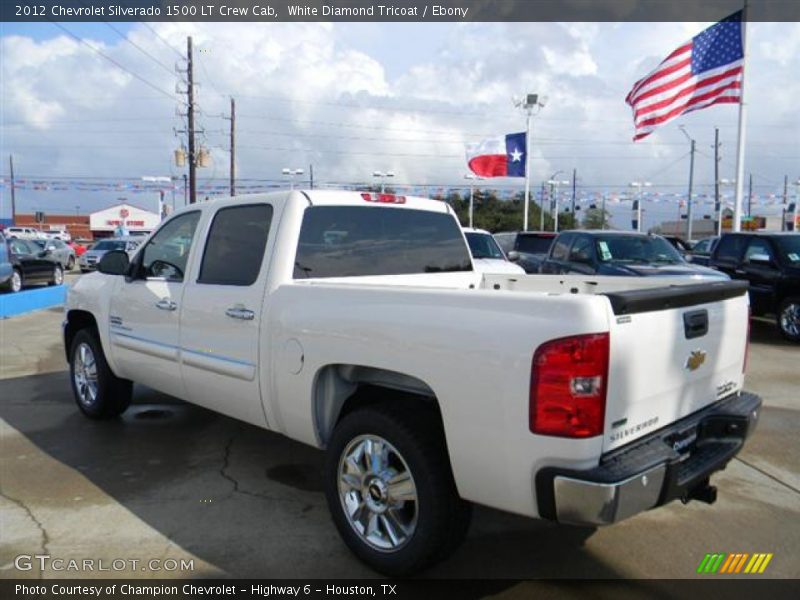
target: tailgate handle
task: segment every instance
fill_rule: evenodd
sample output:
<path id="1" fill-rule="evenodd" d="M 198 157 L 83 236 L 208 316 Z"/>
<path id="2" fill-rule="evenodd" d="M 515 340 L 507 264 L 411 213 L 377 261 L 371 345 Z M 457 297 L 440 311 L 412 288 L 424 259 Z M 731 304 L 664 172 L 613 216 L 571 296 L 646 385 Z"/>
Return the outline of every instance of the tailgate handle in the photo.
<path id="1" fill-rule="evenodd" d="M 686 312 L 683 314 L 684 328 L 686 340 L 704 336 L 708 331 L 708 313 L 706 309 Z"/>

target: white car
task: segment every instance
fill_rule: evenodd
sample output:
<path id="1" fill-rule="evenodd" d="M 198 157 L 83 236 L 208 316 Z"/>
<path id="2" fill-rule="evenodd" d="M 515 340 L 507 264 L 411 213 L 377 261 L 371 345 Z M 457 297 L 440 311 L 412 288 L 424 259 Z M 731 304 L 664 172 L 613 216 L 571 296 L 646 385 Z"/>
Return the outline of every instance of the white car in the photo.
<path id="1" fill-rule="evenodd" d="M 509 260 L 493 236 L 487 231 L 479 229 L 464 227 L 463 229 L 473 260 L 475 270 L 482 273 L 525 275 L 525 270 Z"/>
<path id="2" fill-rule="evenodd" d="M 3 231 L 8 239 L 24 239 L 29 240 L 46 239 L 45 234 L 36 228 L 19 226 L 12 226 L 7 228 Z"/>
<path id="3" fill-rule="evenodd" d="M 60 240 L 66 242 L 70 242 L 72 239 L 70 233 L 65 229 L 51 229 L 46 231 L 42 232 L 44 236 L 48 239 L 55 239 Z"/>
<path id="4" fill-rule="evenodd" d="M 471 503 L 559 523 L 608 525 L 676 499 L 714 502 L 717 493 L 708 480 L 740 451 L 759 418 L 761 399 L 743 391 L 749 320 L 746 282 L 724 281 L 697 284 L 672 278 L 601 277 L 577 275 L 492 275 L 476 273 L 455 214 L 445 202 L 366 192 L 288 190 L 190 205 L 170 215 L 132 257 L 123 250 L 107 252 L 95 272 L 80 278 L 68 291 L 63 332 L 73 394 L 80 412 L 92 419 L 113 418 L 128 409 L 134 382 L 324 450 L 327 457 L 323 475 L 328 505 L 340 534 L 353 553 L 377 570 L 392 575 L 413 573 L 443 559 L 456 548 L 468 529 Z"/>

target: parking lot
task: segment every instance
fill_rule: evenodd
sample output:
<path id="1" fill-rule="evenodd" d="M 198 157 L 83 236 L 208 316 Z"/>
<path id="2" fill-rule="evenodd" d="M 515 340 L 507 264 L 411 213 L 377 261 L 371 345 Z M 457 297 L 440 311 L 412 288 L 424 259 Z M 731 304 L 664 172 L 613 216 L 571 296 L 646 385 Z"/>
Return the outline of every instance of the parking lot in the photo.
<path id="1" fill-rule="evenodd" d="M 60 336 L 60 308 L 0 321 L 0 462 L 2 529 L 0 577 L 88 577 L 93 573 L 14 568 L 17 555 L 49 554 L 53 557 L 126 561 L 125 568 L 101 576 L 172 577 L 258 577 L 355 578 L 376 576 L 346 550 L 331 522 L 321 488 L 322 453 L 282 437 L 137 386 L 132 407 L 116 422 L 91 422 L 80 415 L 73 403 Z M 793 578 L 800 576 L 800 471 L 800 396 L 800 347 L 785 343 L 770 320 L 753 320 L 747 388 L 763 396 L 765 406 L 758 429 L 741 455 L 711 481 L 720 488 L 716 505 L 676 503 L 595 532 L 534 521 L 477 507 L 467 541 L 451 558 L 424 575 L 437 578 L 690 578 L 707 552 L 767 552 L 775 555 L 762 577 Z M 191 561 L 191 567 L 172 569 L 168 559 Z M 153 559 L 161 561 L 152 568 L 141 564 Z"/>

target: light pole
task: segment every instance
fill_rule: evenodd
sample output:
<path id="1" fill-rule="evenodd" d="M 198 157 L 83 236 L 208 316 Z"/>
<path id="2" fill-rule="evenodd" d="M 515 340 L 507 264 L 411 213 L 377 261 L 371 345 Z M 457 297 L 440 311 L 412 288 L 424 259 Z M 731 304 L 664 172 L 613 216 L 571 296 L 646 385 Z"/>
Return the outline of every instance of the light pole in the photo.
<path id="1" fill-rule="evenodd" d="M 679 126 L 680 131 L 681 131 L 690 143 L 690 165 L 688 191 L 687 204 L 687 223 L 686 238 L 687 244 L 692 238 L 692 221 L 693 217 L 692 204 L 693 178 L 695 150 L 696 142 L 686 131 L 684 126 Z"/>
<path id="2" fill-rule="evenodd" d="M 794 183 L 796 188 L 795 199 L 792 214 L 792 223 L 791 232 L 797 232 L 798 224 L 798 214 L 800 211 L 800 177 Z"/>
<path id="3" fill-rule="evenodd" d="M 558 189 L 560 185 L 569 185 L 570 182 L 566 180 L 555 180 L 551 178 L 547 183 L 551 186 L 551 195 L 553 199 L 552 205 L 554 212 L 554 232 L 558 232 L 558 214 L 559 206 Z"/>
<path id="4" fill-rule="evenodd" d="M 720 201 L 719 208 L 716 236 L 721 236 L 722 232 L 723 210 L 724 202 Z M 728 185 L 735 185 L 736 181 L 732 179 L 723 178 L 718 181 L 719 186 Z"/>
<path id="5" fill-rule="evenodd" d="M 546 101 L 546 97 L 535 94 L 527 93 L 525 98 L 515 101 L 515 106 L 523 108 L 526 114 L 526 127 L 525 174 L 524 209 L 524 215 L 523 230 L 528 231 L 530 190 L 530 158 L 532 130 L 532 117 L 540 111 L 545 105 Z"/>
<path id="6" fill-rule="evenodd" d="M 642 232 L 642 210 L 643 188 L 652 186 L 652 182 L 638 181 L 634 181 L 629 184 L 630 187 L 638 189 L 636 204 L 636 231 Z"/>
<path id="7" fill-rule="evenodd" d="M 373 171 L 373 177 L 381 179 L 381 193 L 385 193 L 385 179 L 394 177 L 394 172 L 390 171 L 383 172 L 381 171 Z"/>
<path id="8" fill-rule="evenodd" d="M 291 169 L 289 168 L 282 168 L 282 175 L 290 177 L 290 189 L 293 190 L 294 188 L 294 177 L 298 175 L 302 175 L 304 172 L 304 170 L 300 168 Z"/>
<path id="9" fill-rule="evenodd" d="M 540 208 L 540 231 L 544 231 L 544 182 L 543 185 L 543 191 L 542 200 Z M 556 178 L 555 177 L 563 172 L 561 169 L 552 174 L 546 183 L 548 183 Z M 550 191 L 550 195 L 552 198 L 552 185 Z"/>
<path id="10" fill-rule="evenodd" d="M 168 176 L 142 176 L 141 179 L 143 182 L 156 183 L 172 183 L 172 178 Z M 159 197 L 157 211 L 159 218 L 163 218 L 163 204 L 164 194 L 163 189 L 159 189 Z"/>
<path id="11" fill-rule="evenodd" d="M 464 178 L 470 181 L 469 213 L 469 227 L 472 228 L 473 226 L 473 218 L 474 196 L 474 180 L 483 180 L 484 178 L 471 173 L 469 173 L 464 175 Z"/>

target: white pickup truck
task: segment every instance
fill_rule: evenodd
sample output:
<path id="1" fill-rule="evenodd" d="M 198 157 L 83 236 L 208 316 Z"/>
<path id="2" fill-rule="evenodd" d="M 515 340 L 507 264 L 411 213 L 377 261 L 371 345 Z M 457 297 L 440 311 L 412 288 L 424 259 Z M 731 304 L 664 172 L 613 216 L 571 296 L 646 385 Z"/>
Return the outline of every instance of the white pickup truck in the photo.
<path id="1" fill-rule="evenodd" d="M 110 418 L 127 410 L 133 381 L 327 451 L 325 489 L 332 516 L 346 544 L 363 560 L 383 573 L 407 575 L 446 557 L 465 536 L 472 502 L 531 517 L 591 526 L 609 524 L 676 499 L 714 501 L 716 494 L 708 479 L 737 454 L 758 419 L 760 399 L 742 391 L 749 332 L 747 288 L 741 282 L 682 283 L 675 279 L 572 276 L 483 275 L 476 273 L 460 226 L 447 203 L 385 194 L 327 191 L 289 191 L 191 205 L 172 214 L 130 258 L 126 252 L 107 252 L 97 272 L 83 277 L 69 289 L 63 333 L 78 408 L 89 418 Z"/>

